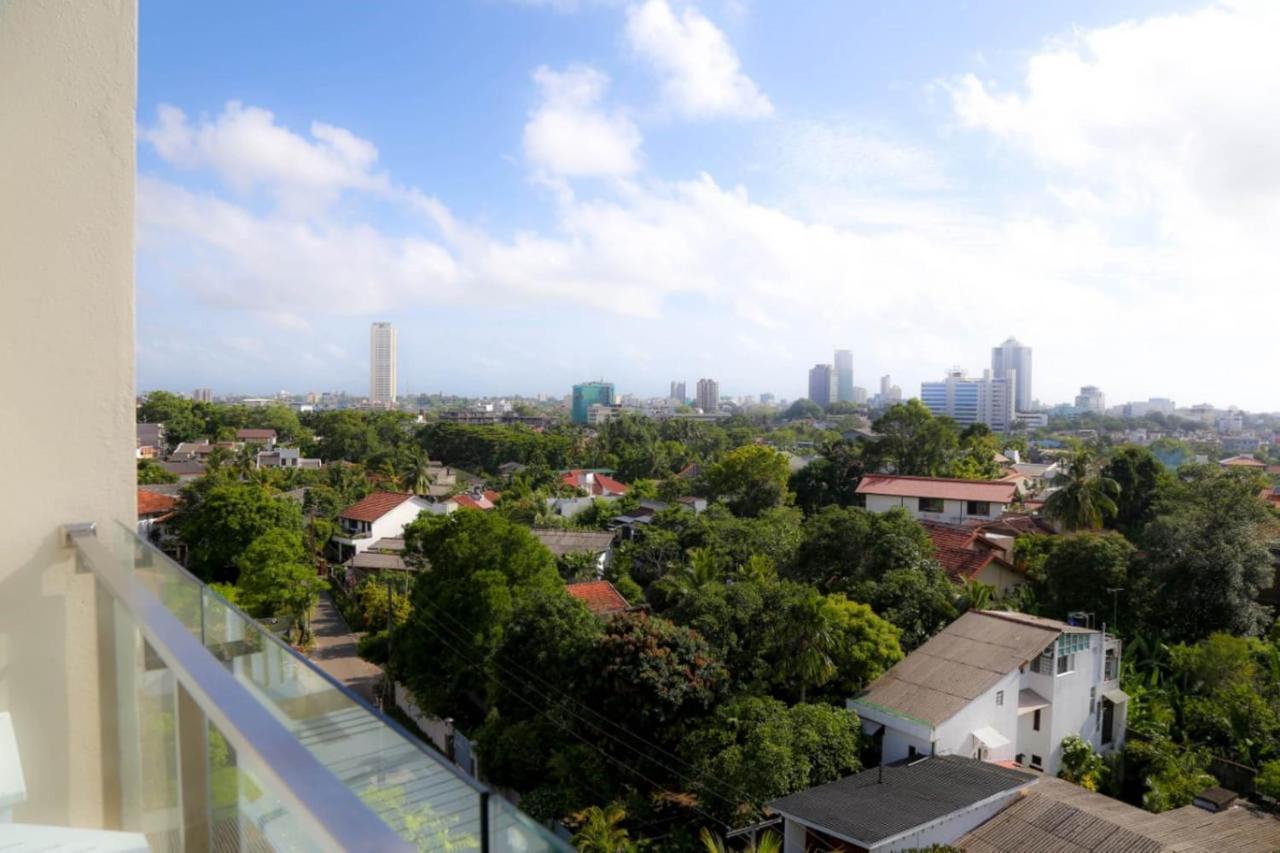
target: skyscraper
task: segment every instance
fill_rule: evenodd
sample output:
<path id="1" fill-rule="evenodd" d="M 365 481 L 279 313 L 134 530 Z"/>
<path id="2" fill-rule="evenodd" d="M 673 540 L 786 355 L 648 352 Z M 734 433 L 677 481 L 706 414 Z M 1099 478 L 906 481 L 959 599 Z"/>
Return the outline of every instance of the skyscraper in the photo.
<path id="1" fill-rule="evenodd" d="M 943 381 L 921 383 L 921 400 L 934 415 L 950 417 L 961 427 L 983 422 L 995 432 L 1009 432 L 1015 424 L 1014 393 L 1016 374 L 996 379 L 988 369 L 981 379 L 967 378 L 963 370 L 951 369 Z"/>
<path id="2" fill-rule="evenodd" d="M 212 401 L 212 391 L 208 388 L 196 388 L 192 394 L 192 400 L 196 402 L 203 402 L 207 403 Z"/>
<path id="3" fill-rule="evenodd" d="M 670 384 L 670 391 L 669 398 L 683 403 L 687 400 L 686 387 L 686 383 L 683 381 L 672 381 Z"/>
<path id="4" fill-rule="evenodd" d="M 837 399 L 836 375 L 834 367 L 830 364 L 816 364 L 809 372 L 809 391 L 808 396 L 810 400 L 825 407 Z"/>
<path id="5" fill-rule="evenodd" d="M 589 420 L 589 410 L 593 405 L 608 406 L 614 405 L 615 401 L 613 384 L 606 381 L 580 383 L 573 386 L 572 394 L 571 417 L 572 422 L 578 424 L 587 424 Z"/>
<path id="6" fill-rule="evenodd" d="M 853 359 L 852 351 L 838 349 L 834 354 L 834 365 L 836 377 L 836 400 L 843 402 L 855 402 L 854 395 Z"/>
<path id="7" fill-rule="evenodd" d="M 1009 378 L 1016 372 L 1015 395 L 1015 410 L 1021 412 L 1030 411 L 1034 399 L 1032 388 L 1032 348 L 1021 344 L 1015 337 L 1010 337 L 1000 345 L 992 349 L 991 373 L 994 378 L 999 379 Z"/>
<path id="8" fill-rule="evenodd" d="M 376 408 L 394 408 L 397 399 L 396 332 L 390 322 L 376 322 L 371 325 L 370 342 L 370 405 Z"/>
<path id="9" fill-rule="evenodd" d="M 718 411 L 720 396 L 718 381 L 707 378 L 698 379 L 696 390 L 696 406 L 705 413 L 713 413 Z"/>

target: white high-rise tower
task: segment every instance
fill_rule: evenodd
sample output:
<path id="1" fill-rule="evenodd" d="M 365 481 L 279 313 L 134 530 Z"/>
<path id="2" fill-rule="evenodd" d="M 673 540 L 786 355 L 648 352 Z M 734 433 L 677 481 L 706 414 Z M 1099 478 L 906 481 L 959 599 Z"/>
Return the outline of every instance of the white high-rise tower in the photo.
<path id="1" fill-rule="evenodd" d="M 1032 380 L 1032 348 L 1021 344 L 1015 337 L 1010 337 L 1002 344 L 992 349 L 992 358 L 991 371 L 993 378 L 1000 379 L 1014 378 L 1015 390 L 1014 405 L 1017 412 L 1030 412 L 1033 401 Z"/>
<path id="2" fill-rule="evenodd" d="M 397 397 L 396 338 L 396 331 L 390 322 L 374 322 L 371 327 L 370 348 L 370 403 L 375 408 L 395 408 Z"/>

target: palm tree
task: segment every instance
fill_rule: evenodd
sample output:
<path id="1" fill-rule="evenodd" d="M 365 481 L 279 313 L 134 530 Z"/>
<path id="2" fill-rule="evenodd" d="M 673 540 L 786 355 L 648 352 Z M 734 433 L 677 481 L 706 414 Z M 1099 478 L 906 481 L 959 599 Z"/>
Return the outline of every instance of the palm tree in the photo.
<path id="1" fill-rule="evenodd" d="M 961 601 L 965 610 L 985 610 L 990 609 L 996 597 L 996 588 L 975 579 L 966 580 L 961 590 Z"/>
<path id="2" fill-rule="evenodd" d="M 408 452 L 406 460 L 403 466 L 401 480 L 405 489 L 416 494 L 425 494 L 429 491 L 430 481 L 429 475 L 430 461 L 426 452 L 419 447 L 414 447 Z"/>
<path id="3" fill-rule="evenodd" d="M 744 849 L 743 853 L 782 853 L 782 838 L 775 830 L 767 830 L 758 839 L 753 838 Z M 704 827 L 699 832 L 699 839 L 703 846 L 705 853 L 726 853 L 730 850 L 720 836 Z"/>
<path id="4" fill-rule="evenodd" d="M 721 580 L 722 574 L 715 552 L 708 548 L 693 548 L 688 551 L 688 563 L 670 576 L 672 585 L 680 596 L 689 594 Z"/>
<path id="5" fill-rule="evenodd" d="M 832 657 L 838 634 L 827 599 L 811 588 L 804 597 L 790 608 L 781 628 L 784 632 L 783 647 L 786 651 L 782 666 L 784 675 L 798 682 L 800 687 L 800 703 L 806 702 L 808 686 L 822 686 L 838 672 Z"/>
<path id="6" fill-rule="evenodd" d="M 765 583 L 777 579 L 777 570 L 774 561 L 768 556 L 753 553 L 738 570 L 737 576 L 739 580 L 751 582 Z"/>
<path id="7" fill-rule="evenodd" d="M 1045 516 L 1060 523 L 1064 529 L 1071 531 L 1100 528 L 1107 519 L 1117 514 L 1117 506 L 1114 499 L 1119 493 L 1119 487 L 1116 481 L 1095 471 L 1093 455 L 1086 451 L 1080 451 L 1073 456 L 1066 471 L 1057 475 L 1052 483 L 1058 488 L 1046 500 L 1043 511 Z"/>
<path id="8" fill-rule="evenodd" d="M 628 831 L 620 825 L 626 816 L 625 810 L 616 802 L 604 808 L 593 806 L 581 813 L 583 820 L 573 839 L 573 844 L 580 853 L 630 853 L 636 849 L 635 843 L 630 840 Z"/>

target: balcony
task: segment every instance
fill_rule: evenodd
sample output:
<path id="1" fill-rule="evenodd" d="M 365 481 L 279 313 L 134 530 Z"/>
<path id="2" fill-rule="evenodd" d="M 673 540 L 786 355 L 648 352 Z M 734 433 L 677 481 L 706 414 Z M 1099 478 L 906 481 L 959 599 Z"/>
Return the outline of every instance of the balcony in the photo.
<path id="1" fill-rule="evenodd" d="M 88 525 L 65 528 L 65 548 L 75 550 L 74 567 L 50 567 L 39 581 L 46 599 L 34 602 L 29 621 L 5 624 L 0 632 L 0 847 L 176 851 L 389 850 L 545 851 L 567 849 L 560 841 L 358 698 L 126 527 L 97 531 Z M 39 696 L 41 682 L 62 683 L 73 699 L 66 712 Z M 36 648 L 47 654 L 43 660 L 22 660 L 20 655 Z M 66 611 L 49 618 L 48 601 Z M 98 772 L 77 773 L 75 766 L 95 767 Z"/>

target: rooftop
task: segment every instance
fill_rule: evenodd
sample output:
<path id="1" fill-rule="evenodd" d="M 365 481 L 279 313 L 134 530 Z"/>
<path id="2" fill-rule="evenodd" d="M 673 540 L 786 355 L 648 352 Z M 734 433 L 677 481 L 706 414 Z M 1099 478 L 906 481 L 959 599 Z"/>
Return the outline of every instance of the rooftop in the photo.
<path id="1" fill-rule="evenodd" d="M 872 846 L 995 796 L 1031 784 L 1036 777 L 1026 772 L 959 756 L 935 756 L 904 764 L 884 766 L 881 778 L 881 768 L 874 768 L 827 784 L 801 791 L 768 804 L 770 808 L 791 818 L 864 846 Z"/>
<path id="2" fill-rule="evenodd" d="M 178 503 L 178 499 L 173 496 L 148 490 L 137 488 L 137 513 L 139 517 L 159 515 L 163 515 L 173 511 Z"/>
<path id="3" fill-rule="evenodd" d="M 946 500 L 968 500 L 998 503 L 1011 503 L 1015 497 L 1017 489 L 1015 484 L 1003 481 L 967 480 L 875 474 L 863 476 L 856 490 L 856 494 L 870 494 L 891 496 L 935 498 Z"/>
<path id="4" fill-rule="evenodd" d="M 949 719 L 1007 675 L 1037 656 L 1062 633 L 1083 630 L 1052 620 L 1004 611 L 969 611 L 926 642 L 870 685 L 854 702 L 934 727 Z"/>
<path id="5" fill-rule="evenodd" d="M 932 540 L 934 557 L 950 578 L 961 581 L 974 579 L 982 569 L 994 562 L 1013 568 L 1001 555 L 997 546 L 985 539 L 980 530 L 975 528 L 922 521 L 922 525 Z"/>
<path id="6" fill-rule="evenodd" d="M 397 554 L 378 553 L 370 550 L 353 555 L 344 565 L 352 568 L 373 571 L 389 570 L 394 571 L 406 571 L 408 567 L 401 556 Z"/>
<path id="7" fill-rule="evenodd" d="M 610 532 L 551 529 L 541 529 L 535 528 L 530 531 L 554 556 L 559 557 L 571 553 L 587 552 L 592 553 L 603 553 L 611 547 L 615 535 Z"/>
<path id="8" fill-rule="evenodd" d="M 371 494 L 362 500 L 342 511 L 338 517 L 351 520 L 372 522 L 377 520 L 407 501 L 413 499 L 414 495 L 396 492 L 380 491 Z"/>

